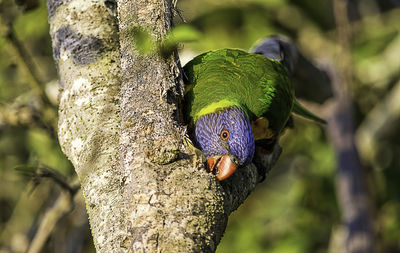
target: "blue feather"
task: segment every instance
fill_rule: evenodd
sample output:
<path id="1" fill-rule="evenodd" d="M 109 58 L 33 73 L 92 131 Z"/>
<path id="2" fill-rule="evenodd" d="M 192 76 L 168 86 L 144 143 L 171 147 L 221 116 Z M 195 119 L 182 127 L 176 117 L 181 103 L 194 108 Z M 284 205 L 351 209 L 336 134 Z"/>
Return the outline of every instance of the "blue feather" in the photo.
<path id="1" fill-rule="evenodd" d="M 254 154 L 255 147 L 254 136 L 251 127 L 251 125 L 245 113 L 237 107 L 230 107 L 222 111 L 216 113 L 212 113 L 201 116 L 196 122 L 195 129 L 195 136 L 197 144 L 207 158 L 218 155 L 233 155 L 237 160 L 238 165 L 243 165 L 251 162 Z M 228 139 L 224 140 L 221 137 L 221 132 L 225 130 L 229 131 L 229 135 Z"/>

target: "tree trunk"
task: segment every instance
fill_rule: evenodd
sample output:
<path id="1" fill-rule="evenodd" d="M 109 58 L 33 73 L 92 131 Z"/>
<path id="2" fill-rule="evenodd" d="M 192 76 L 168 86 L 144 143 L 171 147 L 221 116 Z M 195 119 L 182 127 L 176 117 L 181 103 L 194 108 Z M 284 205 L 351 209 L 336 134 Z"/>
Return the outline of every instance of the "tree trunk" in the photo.
<path id="1" fill-rule="evenodd" d="M 50 29 L 53 45 L 54 57 L 59 70 L 61 90 L 59 114 L 59 137 L 62 148 L 75 167 L 80 180 L 85 199 L 95 245 L 97 252 L 214 252 L 224 232 L 229 214 L 242 203 L 262 178 L 253 164 L 241 169 L 226 181 L 218 182 L 213 175 L 206 173 L 201 162 L 194 152 L 181 144 L 186 131 L 179 121 L 179 100 L 182 94 L 183 86 L 176 54 L 166 59 L 157 54 L 141 55 L 134 47 L 133 29 L 138 28 L 148 31 L 156 41 L 161 41 L 172 25 L 172 7 L 169 1 L 124 0 L 118 1 L 48 0 Z M 280 146 L 276 145 L 273 153 L 266 158 L 268 170 L 280 155 Z"/>

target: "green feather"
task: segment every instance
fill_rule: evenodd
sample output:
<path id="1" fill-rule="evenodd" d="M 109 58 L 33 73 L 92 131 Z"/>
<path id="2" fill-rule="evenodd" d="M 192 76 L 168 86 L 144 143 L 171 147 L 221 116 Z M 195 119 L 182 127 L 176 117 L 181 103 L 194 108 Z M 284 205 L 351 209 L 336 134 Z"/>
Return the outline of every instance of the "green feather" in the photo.
<path id="1" fill-rule="evenodd" d="M 314 114 L 309 111 L 300 104 L 299 104 L 297 100 L 296 99 L 294 104 L 293 111 L 296 114 L 306 118 L 320 123 L 324 124 L 328 123 L 325 120 L 320 118 Z"/>
<path id="2" fill-rule="evenodd" d="M 281 62 L 267 58 L 262 55 L 249 53 L 240 50 L 230 49 L 224 49 L 207 52 L 196 57 L 184 66 L 185 80 L 186 88 L 184 102 L 185 100 L 184 111 L 185 121 L 194 124 L 198 118 L 205 114 L 217 112 L 231 106 L 236 106 L 243 110 L 251 121 L 263 117 L 268 120 L 268 126 L 274 134 L 279 134 L 284 127 L 293 109 L 301 115 L 315 119 L 320 119 L 314 115 L 314 118 L 303 108 L 295 101 L 294 92 L 286 67 L 281 64 Z"/>

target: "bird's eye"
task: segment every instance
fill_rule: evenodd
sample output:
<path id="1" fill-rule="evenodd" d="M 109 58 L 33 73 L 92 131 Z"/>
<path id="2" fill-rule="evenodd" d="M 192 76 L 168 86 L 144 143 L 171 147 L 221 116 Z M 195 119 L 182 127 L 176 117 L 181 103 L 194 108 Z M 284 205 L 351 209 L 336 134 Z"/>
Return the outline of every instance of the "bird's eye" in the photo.
<path id="1" fill-rule="evenodd" d="M 227 140 L 229 137 L 229 131 L 227 130 L 223 130 L 220 135 L 220 136 L 222 140 Z"/>

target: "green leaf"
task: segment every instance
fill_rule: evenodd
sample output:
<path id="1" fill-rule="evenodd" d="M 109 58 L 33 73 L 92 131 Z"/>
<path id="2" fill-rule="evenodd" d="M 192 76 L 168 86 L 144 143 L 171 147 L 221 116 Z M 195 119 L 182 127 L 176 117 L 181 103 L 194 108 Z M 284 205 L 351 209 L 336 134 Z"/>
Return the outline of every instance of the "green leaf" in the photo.
<path id="1" fill-rule="evenodd" d="M 161 56 L 165 58 L 167 58 L 171 55 L 173 51 L 177 49 L 178 45 L 181 43 L 186 43 L 196 41 L 200 39 L 201 37 L 201 33 L 193 27 L 189 25 L 179 25 L 169 31 L 169 32 L 163 41 L 159 46 L 159 51 Z"/>
<path id="2" fill-rule="evenodd" d="M 133 37 L 133 43 L 135 47 L 135 49 L 139 51 L 139 53 L 145 55 L 150 54 L 154 52 L 156 48 L 156 43 L 149 31 L 146 30 L 140 27 L 133 27 L 131 33 L 132 31 Z"/>
<path id="3" fill-rule="evenodd" d="M 200 39 L 201 38 L 201 34 L 198 30 L 191 26 L 184 24 L 186 25 L 181 25 L 177 26 L 170 30 L 170 31 L 166 37 L 165 41 L 169 43 L 175 43 L 175 44 L 188 42 L 192 42 Z"/>

